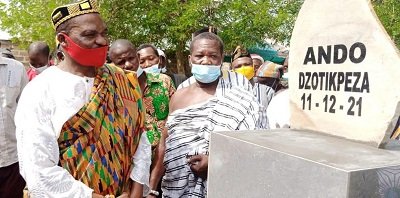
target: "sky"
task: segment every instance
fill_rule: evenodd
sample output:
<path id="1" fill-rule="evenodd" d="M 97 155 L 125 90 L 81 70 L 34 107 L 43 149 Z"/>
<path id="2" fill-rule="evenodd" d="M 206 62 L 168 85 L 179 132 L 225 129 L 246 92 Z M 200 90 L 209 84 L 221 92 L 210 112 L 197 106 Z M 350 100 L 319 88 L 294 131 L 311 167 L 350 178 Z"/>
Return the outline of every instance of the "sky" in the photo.
<path id="1" fill-rule="evenodd" d="M 2 31 L 0 26 L 0 40 L 7 40 L 11 39 L 11 37 L 8 33 L 3 31 L 3 29 Z M 0 2 L 5 3 L 7 3 L 8 5 L 9 0 L 0 0 Z"/>

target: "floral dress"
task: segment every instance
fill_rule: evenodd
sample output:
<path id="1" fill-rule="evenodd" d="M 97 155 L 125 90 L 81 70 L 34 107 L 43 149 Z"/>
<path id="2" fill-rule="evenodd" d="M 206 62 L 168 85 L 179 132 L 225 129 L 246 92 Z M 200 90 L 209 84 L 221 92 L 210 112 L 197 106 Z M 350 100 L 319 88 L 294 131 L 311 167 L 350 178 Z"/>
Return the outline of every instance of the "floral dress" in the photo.
<path id="1" fill-rule="evenodd" d="M 152 145 L 154 151 L 155 146 L 157 146 L 160 140 L 162 130 L 164 130 L 166 121 L 168 117 L 169 111 L 169 105 L 170 97 L 174 94 L 176 90 L 170 77 L 164 74 L 146 73 L 147 77 L 147 84 L 144 91 L 144 98 L 143 98 L 146 110 L 146 124 L 147 136 L 151 145 Z"/>

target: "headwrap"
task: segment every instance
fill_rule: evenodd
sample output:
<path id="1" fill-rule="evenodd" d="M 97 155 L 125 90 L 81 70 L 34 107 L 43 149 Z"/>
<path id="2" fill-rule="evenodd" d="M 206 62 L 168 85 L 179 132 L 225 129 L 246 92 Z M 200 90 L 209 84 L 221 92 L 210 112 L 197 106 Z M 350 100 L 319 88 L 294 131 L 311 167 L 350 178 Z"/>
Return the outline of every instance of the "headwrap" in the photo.
<path id="1" fill-rule="evenodd" d="M 253 59 L 257 59 L 261 61 L 263 64 L 264 62 L 264 60 L 260 55 L 256 54 L 251 54 L 251 58 Z"/>
<path id="2" fill-rule="evenodd" d="M 57 27 L 66 21 L 74 17 L 85 14 L 94 13 L 99 13 L 96 1 L 94 0 L 84 0 L 79 2 L 61 6 L 56 8 L 51 15 L 51 17 L 54 29 L 57 29 Z"/>
<path id="3" fill-rule="evenodd" d="M 271 62 L 268 61 L 263 64 L 262 65 L 258 70 L 256 73 L 256 76 L 259 77 L 280 78 L 280 70 L 278 69 L 282 68 L 282 65 L 281 65 Z"/>
<path id="4" fill-rule="evenodd" d="M 231 62 L 232 62 L 237 59 L 243 57 L 247 57 L 251 58 L 250 54 L 247 49 L 241 46 L 237 46 L 233 53 L 232 54 Z"/>

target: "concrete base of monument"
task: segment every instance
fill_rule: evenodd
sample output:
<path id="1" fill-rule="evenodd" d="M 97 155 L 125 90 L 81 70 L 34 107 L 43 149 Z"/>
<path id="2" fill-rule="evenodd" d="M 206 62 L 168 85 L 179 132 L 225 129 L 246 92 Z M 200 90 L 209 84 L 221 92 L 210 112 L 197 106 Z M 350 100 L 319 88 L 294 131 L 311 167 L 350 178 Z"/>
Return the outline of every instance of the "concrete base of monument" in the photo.
<path id="1" fill-rule="evenodd" d="M 236 197 L 240 198 L 247 197 L 251 198 L 266 197 L 351 197 L 400 197 L 400 151 L 391 151 L 376 148 L 366 145 L 317 133 L 295 131 L 291 130 L 275 130 L 268 132 L 263 131 L 253 132 L 229 132 L 213 133 L 211 137 L 209 167 L 208 197 L 213 198 Z"/>

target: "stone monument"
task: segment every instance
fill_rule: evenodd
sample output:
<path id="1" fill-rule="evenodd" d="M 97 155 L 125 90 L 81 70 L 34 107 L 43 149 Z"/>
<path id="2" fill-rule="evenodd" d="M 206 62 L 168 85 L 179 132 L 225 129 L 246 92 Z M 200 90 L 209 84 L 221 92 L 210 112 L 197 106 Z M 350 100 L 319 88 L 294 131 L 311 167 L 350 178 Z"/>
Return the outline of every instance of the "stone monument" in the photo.
<path id="1" fill-rule="evenodd" d="M 211 134 L 209 167 L 208 198 L 230 197 L 400 197 L 400 146 L 391 138 L 400 114 L 399 106 L 400 96 L 400 80 L 400 54 L 380 23 L 369 0 L 305 0 L 296 22 L 291 41 L 289 67 L 289 76 L 291 119 L 291 130 L 282 130 L 247 132 L 221 132 Z"/>

